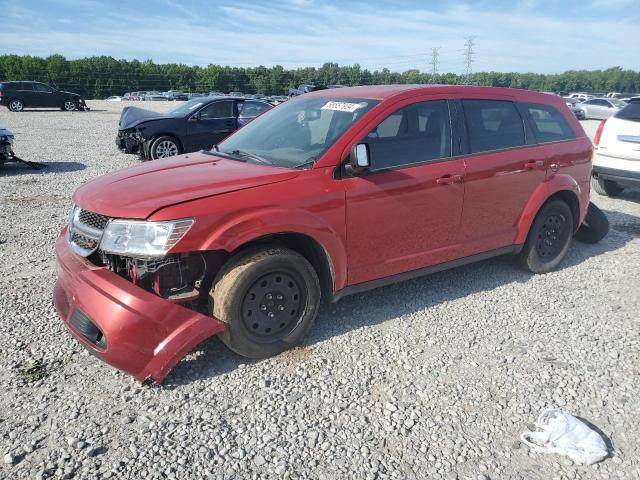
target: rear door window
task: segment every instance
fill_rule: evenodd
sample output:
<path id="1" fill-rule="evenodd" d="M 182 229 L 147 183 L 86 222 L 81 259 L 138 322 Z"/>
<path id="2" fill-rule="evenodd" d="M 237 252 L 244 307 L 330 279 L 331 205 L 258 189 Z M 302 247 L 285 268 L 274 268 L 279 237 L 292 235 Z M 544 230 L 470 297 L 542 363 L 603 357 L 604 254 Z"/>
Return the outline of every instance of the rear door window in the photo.
<path id="1" fill-rule="evenodd" d="M 448 105 L 445 100 L 439 100 L 415 103 L 402 108 L 392 113 L 367 135 L 366 141 L 369 145 L 372 169 L 376 170 L 392 168 L 414 164 L 451 157 L 451 131 Z"/>
<path id="2" fill-rule="evenodd" d="M 16 90 L 27 91 L 33 91 L 33 86 L 32 82 L 16 82 Z"/>
<path id="3" fill-rule="evenodd" d="M 485 100 L 461 100 L 464 112 L 467 129 L 470 153 L 477 153 L 516 147 L 525 145 L 525 136 L 523 122 L 515 105 L 509 101 Z"/>
<path id="4" fill-rule="evenodd" d="M 566 120 L 560 112 L 552 106 L 539 104 L 524 104 L 524 109 L 529 118 L 532 129 L 538 143 L 544 143 L 574 139 L 575 134 Z"/>

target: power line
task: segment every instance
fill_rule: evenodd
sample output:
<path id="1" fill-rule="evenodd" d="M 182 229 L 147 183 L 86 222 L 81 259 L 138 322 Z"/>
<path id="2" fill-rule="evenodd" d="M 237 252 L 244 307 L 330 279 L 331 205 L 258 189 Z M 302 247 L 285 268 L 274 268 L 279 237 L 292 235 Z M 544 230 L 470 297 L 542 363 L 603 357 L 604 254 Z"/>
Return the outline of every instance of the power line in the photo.
<path id="1" fill-rule="evenodd" d="M 464 79 L 463 84 L 468 85 L 472 84 L 472 72 L 473 56 L 475 52 L 473 48 L 474 44 L 475 36 L 466 37 L 464 57 L 465 69 Z"/>

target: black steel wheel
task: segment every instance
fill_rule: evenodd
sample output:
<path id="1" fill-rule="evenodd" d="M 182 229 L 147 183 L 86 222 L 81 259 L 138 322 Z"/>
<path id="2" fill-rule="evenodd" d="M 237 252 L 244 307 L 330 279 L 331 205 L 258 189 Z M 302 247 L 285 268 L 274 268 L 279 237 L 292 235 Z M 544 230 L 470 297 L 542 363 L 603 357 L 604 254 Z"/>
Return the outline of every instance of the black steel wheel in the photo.
<path id="1" fill-rule="evenodd" d="M 563 233 L 566 229 L 567 219 L 563 215 L 557 214 L 552 214 L 545 218 L 536 239 L 536 249 L 540 258 L 546 260 L 554 257 L 559 253 L 563 246 Z"/>
<path id="2" fill-rule="evenodd" d="M 539 211 L 531 227 L 527 238 L 519 257 L 520 263 L 523 268 L 534 273 L 546 273 L 554 269 L 564 258 L 570 246 L 574 231 L 573 214 L 567 203 L 559 199 L 550 199 Z"/>
<path id="3" fill-rule="evenodd" d="M 267 247 L 246 250 L 237 254 L 229 260 L 217 275 L 210 292 L 212 315 L 226 324 L 225 329 L 219 336 L 230 349 L 241 355 L 252 358 L 263 358 L 277 354 L 299 343 L 314 322 L 319 307 L 321 295 L 320 283 L 316 272 L 308 260 L 296 252 L 286 248 Z"/>
<path id="4" fill-rule="evenodd" d="M 270 342 L 277 341 L 287 336 L 293 328 L 297 325 L 303 314 L 306 294 L 304 287 L 293 272 L 278 271 L 269 273 L 260 278 L 251 285 L 244 298 L 242 305 L 242 321 L 249 335 L 257 342 Z"/>

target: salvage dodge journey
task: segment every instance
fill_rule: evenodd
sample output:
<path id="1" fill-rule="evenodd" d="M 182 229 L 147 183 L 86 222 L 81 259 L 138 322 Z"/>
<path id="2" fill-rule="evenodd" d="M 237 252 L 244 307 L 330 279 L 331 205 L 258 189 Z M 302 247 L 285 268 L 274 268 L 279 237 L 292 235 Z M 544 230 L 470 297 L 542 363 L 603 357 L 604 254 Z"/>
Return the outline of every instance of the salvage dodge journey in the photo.
<path id="1" fill-rule="evenodd" d="M 561 262 L 588 210 L 592 144 L 561 98 L 527 91 L 485 87 L 396 85 L 346 88 L 306 93 L 268 111 L 209 150 L 151 162 L 97 178 L 75 191 L 69 218 L 56 243 L 58 277 L 53 301 L 69 332 L 97 357 L 145 382 L 159 383 L 185 354 L 208 337 L 216 334 L 232 351 L 251 358 L 269 357 L 297 344 L 310 329 L 322 299 L 334 301 L 349 294 L 503 254 L 517 255 L 521 265 L 533 273 L 547 273 Z"/>

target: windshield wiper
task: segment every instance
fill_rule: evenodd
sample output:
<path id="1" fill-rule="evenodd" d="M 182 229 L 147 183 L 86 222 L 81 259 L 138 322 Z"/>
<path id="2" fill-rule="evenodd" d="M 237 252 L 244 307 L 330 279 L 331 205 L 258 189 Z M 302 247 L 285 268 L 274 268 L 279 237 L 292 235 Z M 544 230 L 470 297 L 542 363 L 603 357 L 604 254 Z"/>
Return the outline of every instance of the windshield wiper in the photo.
<path id="1" fill-rule="evenodd" d="M 206 150 L 202 149 L 199 153 L 202 153 L 208 155 L 221 157 L 237 161 L 244 162 L 246 163 L 247 161 L 246 159 L 237 157 L 224 152 L 221 152 L 217 150 L 216 151 Z"/>
<path id="2" fill-rule="evenodd" d="M 308 160 L 302 163 L 293 166 L 290 168 L 297 169 L 302 169 L 310 165 L 311 166 L 312 166 L 317 162 L 317 158 L 315 157 L 313 157 Z"/>
<path id="3" fill-rule="evenodd" d="M 259 163 L 272 165 L 274 163 L 270 161 L 253 153 L 237 149 L 230 152 L 223 152 L 225 153 L 242 157 L 249 158 Z"/>

